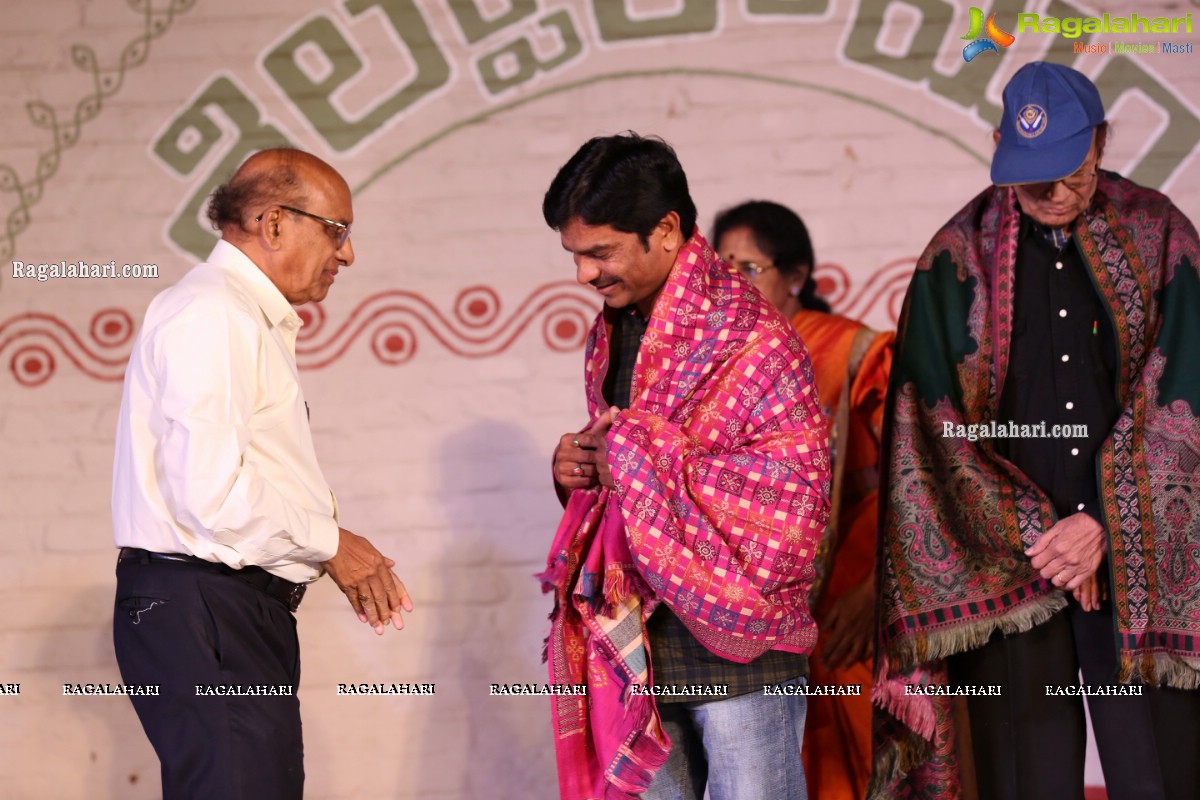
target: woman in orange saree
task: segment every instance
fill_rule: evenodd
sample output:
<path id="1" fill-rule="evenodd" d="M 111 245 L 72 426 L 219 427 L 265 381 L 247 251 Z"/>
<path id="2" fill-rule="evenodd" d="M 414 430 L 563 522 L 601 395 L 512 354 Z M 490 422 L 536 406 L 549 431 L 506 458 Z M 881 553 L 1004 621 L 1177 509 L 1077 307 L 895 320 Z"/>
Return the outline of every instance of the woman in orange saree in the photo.
<path id="1" fill-rule="evenodd" d="M 754 200 L 719 213 L 711 235 L 718 254 L 746 277 L 789 318 L 809 349 L 816 375 L 819 398 L 829 424 L 834 461 L 833 515 L 816 557 L 817 576 L 810 602 L 820 629 L 819 643 L 810 661 L 810 686 L 830 688 L 835 694 L 809 696 L 803 751 L 809 796 L 821 800 L 864 800 L 871 767 L 871 696 L 874 642 L 876 509 L 880 437 L 884 398 L 891 362 L 894 333 L 877 333 L 859 322 L 831 313 L 830 307 L 817 296 L 812 270 L 815 259 L 806 226 L 794 212 L 776 203 Z"/>

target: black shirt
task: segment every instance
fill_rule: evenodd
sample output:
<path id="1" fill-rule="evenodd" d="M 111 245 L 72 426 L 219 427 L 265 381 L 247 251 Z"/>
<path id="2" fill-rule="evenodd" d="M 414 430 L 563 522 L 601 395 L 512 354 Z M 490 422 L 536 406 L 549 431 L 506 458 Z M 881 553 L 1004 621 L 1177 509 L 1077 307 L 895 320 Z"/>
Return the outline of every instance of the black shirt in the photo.
<path id="1" fill-rule="evenodd" d="M 1060 519 L 1083 510 L 1103 523 L 1098 498 L 1096 454 L 1118 418 L 1117 376 L 1119 367 L 1112 321 L 1074 239 L 1069 237 L 1060 248 L 1051 230 L 1022 214 L 1015 271 L 1013 329 L 1008 369 L 997 413 L 997 422 L 1036 426 L 1044 422 L 1048 438 L 1001 438 L 995 450 L 1014 464 L 1049 496 Z M 1055 425 L 1086 425 L 1086 436 L 1052 436 Z"/>

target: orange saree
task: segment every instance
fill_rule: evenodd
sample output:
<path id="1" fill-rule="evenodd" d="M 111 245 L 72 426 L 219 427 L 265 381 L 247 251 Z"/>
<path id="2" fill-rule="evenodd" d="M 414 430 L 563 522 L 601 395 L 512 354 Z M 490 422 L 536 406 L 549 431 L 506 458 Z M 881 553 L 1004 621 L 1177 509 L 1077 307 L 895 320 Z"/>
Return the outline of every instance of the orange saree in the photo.
<path id="1" fill-rule="evenodd" d="M 866 658 L 845 668 L 829 669 L 822 658 L 830 636 L 824 622 L 840 599 L 842 611 L 856 605 L 874 611 L 874 562 L 876 535 L 878 464 L 884 398 L 891 364 L 894 333 L 875 333 L 857 321 L 836 315 L 804 310 L 791 320 L 809 350 L 815 370 L 820 400 L 830 425 L 831 441 L 837 460 L 842 460 L 836 527 L 817 554 L 825 564 L 813 605 L 815 616 L 822 628 L 810 667 L 810 684 L 817 686 L 862 686 L 861 695 L 809 696 L 802 753 L 810 797 L 822 800 L 864 800 L 872 762 L 871 741 L 871 706 L 873 631 Z M 842 394 L 851 375 L 849 393 L 843 402 Z"/>

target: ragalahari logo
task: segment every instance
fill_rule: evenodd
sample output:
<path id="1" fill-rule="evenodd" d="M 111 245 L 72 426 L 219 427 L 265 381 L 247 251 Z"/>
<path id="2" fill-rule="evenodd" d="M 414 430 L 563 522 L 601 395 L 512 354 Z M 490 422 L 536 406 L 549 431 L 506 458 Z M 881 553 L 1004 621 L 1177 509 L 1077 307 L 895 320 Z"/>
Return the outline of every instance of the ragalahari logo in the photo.
<path id="1" fill-rule="evenodd" d="M 995 13 L 988 17 L 985 27 L 983 13 L 979 8 L 970 7 L 970 24 L 968 33 L 961 38 L 965 40 L 972 40 L 964 47 L 963 54 L 964 60 L 969 63 L 980 53 L 989 52 L 999 53 L 998 47 L 1007 48 L 1015 41 L 1015 37 L 999 28 L 995 22 Z"/>

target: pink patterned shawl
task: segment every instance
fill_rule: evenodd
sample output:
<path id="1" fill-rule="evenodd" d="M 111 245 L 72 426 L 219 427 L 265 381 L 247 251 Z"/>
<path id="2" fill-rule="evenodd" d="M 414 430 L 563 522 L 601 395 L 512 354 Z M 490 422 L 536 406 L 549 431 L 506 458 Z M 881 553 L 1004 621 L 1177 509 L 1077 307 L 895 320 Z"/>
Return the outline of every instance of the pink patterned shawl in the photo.
<path id="1" fill-rule="evenodd" d="M 572 492 L 541 579 L 557 600 L 547 650 L 551 682 L 588 684 L 588 697 L 555 697 L 554 730 L 562 800 L 593 800 L 635 797 L 643 792 L 670 751 L 651 696 L 632 695 L 631 685 L 653 683 L 643 624 L 658 602 L 665 602 L 710 651 L 742 664 L 771 649 L 807 654 L 815 643 L 816 631 L 807 606 L 815 548 L 828 518 L 829 458 L 826 427 L 820 415 L 812 367 L 804 346 L 785 319 L 715 254 L 698 232 L 684 245 L 654 307 L 635 367 L 630 407 L 620 414 L 607 435 L 608 458 L 616 488 Z M 592 420 L 608 408 L 601 391 L 609 360 L 609 326 L 601 313 L 588 338 L 586 357 L 587 396 Z"/>
<path id="2" fill-rule="evenodd" d="M 1055 521 L 1050 500 L 987 441 L 942 437 L 943 424 L 985 423 L 994 419 L 1009 360 L 1019 212 L 1012 189 L 992 187 L 973 200 L 937 234 L 920 259 L 901 316 L 886 417 L 879 542 L 880 641 L 874 697 L 878 705 L 872 798 L 958 798 L 950 704 L 945 697 L 905 696 L 904 684 L 945 684 L 944 657 L 982 645 L 996 629 L 1009 633 L 1036 626 L 1065 605 L 1064 594 L 1040 577 L 1023 554 Z M 1123 410 L 1098 455 L 1099 487 L 1107 539 L 1121 680 L 1200 689 L 1200 380 L 1196 365 L 1200 350 L 1200 250 L 1194 227 L 1164 195 L 1103 171 L 1093 201 L 1073 231 L 1100 295 L 1109 310 L 1121 353 L 1117 391 Z"/>

